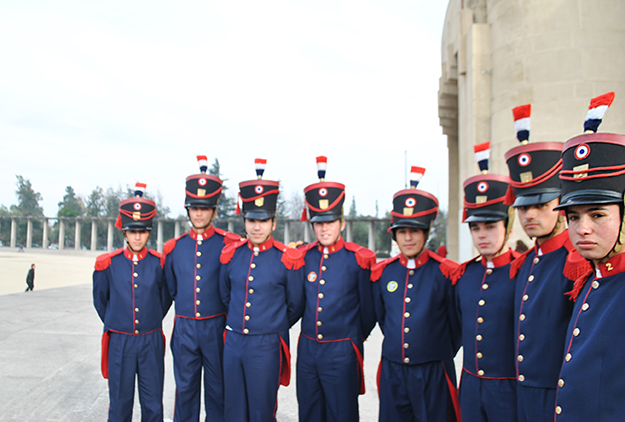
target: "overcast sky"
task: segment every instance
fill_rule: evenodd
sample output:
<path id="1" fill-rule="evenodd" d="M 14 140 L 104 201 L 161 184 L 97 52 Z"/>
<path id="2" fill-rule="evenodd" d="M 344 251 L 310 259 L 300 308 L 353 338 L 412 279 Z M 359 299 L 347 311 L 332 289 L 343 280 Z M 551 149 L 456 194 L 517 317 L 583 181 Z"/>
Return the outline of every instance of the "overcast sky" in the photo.
<path id="1" fill-rule="evenodd" d="M 373 215 L 378 199 L 380 215 L 391 208 L 392 194 L 405 186 L 404 162 L 428 168 L 419 187 L 436 195 L 445 209 L 447 205 L 447 147 L 437 118 L 437 96 L 440 71 L 440 43 L 447 1 L 398 0 L 390 1 L 144 1 L 25 1 L 0 3 L 0 171 L 0 205 L 16 204 L 16 175 L 23 175 L 42 196 L 45 216 L 55 216 L 67 185 L 85 198 L 96 186 L 117 188 L 143 181 L 153 195 L 159 190 L 174 217 L 183 211 L 185 177 L 198 172 L 196 154 L 206 154 L 211 164 L 217 157 L 231 193 L 236 193 L 238 182 L 255 178 L 254 158 L 267 158 L 266 179 L 281 180 L 286 198 L 317 181 L 315 156 L 328 156 L 327 180 L 346 184 L 347 206 L 355 195 L 358 212 Z"/>

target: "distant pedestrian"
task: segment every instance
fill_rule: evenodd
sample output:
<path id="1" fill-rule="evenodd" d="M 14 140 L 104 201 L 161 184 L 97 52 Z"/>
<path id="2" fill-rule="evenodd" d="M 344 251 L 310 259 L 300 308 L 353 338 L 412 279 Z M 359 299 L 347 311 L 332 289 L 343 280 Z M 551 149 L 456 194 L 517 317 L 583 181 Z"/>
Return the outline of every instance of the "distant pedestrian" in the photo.
<path id="1" fill-rule="evenodd" d="M 31 264 L 31 267 L 28 272 L 26 279 L 27 287 L 25 291 L 25 292 L 32 291 L 34 290 L 34 286 L 35 268 L 35 263 Z"/>

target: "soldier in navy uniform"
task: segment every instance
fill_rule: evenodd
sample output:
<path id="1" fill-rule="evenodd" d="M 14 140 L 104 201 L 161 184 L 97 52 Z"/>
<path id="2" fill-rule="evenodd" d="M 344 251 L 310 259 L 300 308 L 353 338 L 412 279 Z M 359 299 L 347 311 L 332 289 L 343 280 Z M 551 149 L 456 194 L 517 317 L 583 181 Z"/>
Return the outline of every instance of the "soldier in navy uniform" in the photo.
<path id="1" fill-rule="evenodd" d="M 268 421 L 275 420 L 279 384 L 289 385 L 290 375 L 289 329 L 302 316 L 304 305 L 303 253 L 274 240 L 271 234 L 276 224 L 275 218 L 277 197 L 279 192 L 279 182 L 261 179 L 267 160 L 257 159 L 256 163 L 258 179 L 241 182 L 239 195 L 243 205 L 242 209 L 247 239 L 227 245 L 221 255 L 220 291 L 222 300 L 228 312 L 224 356 L 225 422 Z"/>
<path id="2" fill-rule="evenodd" d="M 369 270 L 376 261 L 375 253 L 354 243 L 344 241 L 341 234 L 345 227 L 343 216 L 343 205 L 345 197 L 345 185 L 338 183 L 325 181 L 327 157 L 317 157 L 318 175 L 321 181 L 304 188 L 306 205 L 317 241 L 299 249 L 305 252 L 305 289 L 306 303 L 298 349 L 297 368 L 297 392 L 300 421 L 327 421 L 346 422 L 359 420 L 358 395 L 364 393 L 363 354 L 363 342 L 376 324 Z"/>
<path id="3" fill-rule="evenodd" d="M 513 109 L 518 140 L 522 143 L 505 154 L 509 169 L 511 188 L 506 202 L 516 208 L 522 227 L 528 236 L 535 239 L 535 245 L 514 261 L 511 265 L 511 278 L 516 278 L 515 307 L 515 325 L 517 396 L 519 422 L 538 422 L 552 420 L 555 396 L 566 328 L 571 316 L 573 305 L 565 294 L 571 290 L 576 273 L 576 266 L 566 265 L 568 255 L 576 254 L 566 229 L 564 218 L 559 211 L 554 209 L 559 204 L 560 184 L 558 176 L 562 163 L 560 156 L 563 144 L 558 142 L 528 143 L 530 126 L 529 122 L 531 106 L 525 105 Z"/>
<path id="4" fill-rule="evenodd" d="M 620 421 L 625 418 L 625 377 L 623 373 L 623 351 L 625 347 L 625 338 L 622 334 L 625 329 L 625 256 L 623 246 L 625 242 L 624 207 L 625 177 L 625 136 L 611 133 L 595 133 L 614 96 L 613 92 L 592 99 L 585 126 L 586 134 L 574 137 L 565 143 L 562 156 L 563 167 L 560 173 L 562 192 L 561 209 L 565 210 L 569 225 L 569 237 L 577 250 L 593 267 L 577 280 L 571 296 L 575 301 L 573 312 L 566 334 L 563 361 L 559 374 L 555 417 L 556 422 L 593 421 L 597 422 Z"/>
<path id="5" fill-rule="evenodd" d="M 214 227 L 212 223 L 217 214 L 217 208 L 222 189 L 222 181 L 216 176 L 207 174 L 207 156 L 197 156 L 201 173 L 186 177 L 185 206 L 192 227 L 190 231 L 175 239 L 168 241 L 164 247 L 166 280 L 170 294 L 175 301 L 176 315 L 171 341 L 176 389 L 174 421 L 198 421 L 200 416 L 200 395 L 203 378 L 206 421 L 223 420 L 223 334 L 226 323 L 226 309 L 221 301 L 219 290 L 220 255 L 225 243 L 241 238 Z"/>
<path id="6" fill-rule="evenodd" d="M 161 254 L 146 248 L 156 211 L 154 202 L 142 197 L 146 185 L 137 183 L 134 197 L 121 202 L 116 227 L 124 231 L 127 247 L 97 257 L 93 279 L 93 293 L 94 305 L 104 325 L 104 334 L 102 340 L 102 375 L 109 380 L 109 391 L 110 403 L 108 421 L 131 421 L 136 377 L 137 378 L 142 417 L 143 422 L 163 422 L 163 394 L 165 337 L 162 331 L 162 320 L 171 305 L 171 299 L 164 283 Z"/>
<path id="7" fill-rule="evenodd" d="M 454 274 L 456 308 L 462 329 L 463 367 L 459 392 L 459 401 L 463 420 L 474 422 L 502 421 L 513 422 L 517 420 L 514 326 L 514 306 L 515 284 L 510 278 L 510 263 L 521 254 L 510 249 L 507 243 L 514 220 L 514 210 L 503 202 L 510 182 L 508 177 L 488 173 L 488 161 L 490 149 L 490 142 L 475 146 L 476 156 L 482 174 L 467 179 L 464 183 L 464 222 L 468 223 L 474 247 L 480 252 L 477 257 L 460 265 Z"/>
<path id="8" fill-rule="evenodd" d="M 394 195 L 390 230 L 401 252 L 396 256 L 380 262 L 373 267 L 371 277 L 374 282 L 374 300 L 377 317 L 384 336 L 378 386 L 380 401 L 379 420 L 383 422 L 420 421 L 434 422 L 460 420 L 457 400 L 456 379 L 453 359 L 460 346 L 460 331 L 456 319 L 451 276 L 458 265 L 426 249 L 425 243 L 438 211 L 438 200 L 432 194 L 415 188 L 426 169 L 418 167 L 411 167 L 411 188 L 399 191 Z"/>

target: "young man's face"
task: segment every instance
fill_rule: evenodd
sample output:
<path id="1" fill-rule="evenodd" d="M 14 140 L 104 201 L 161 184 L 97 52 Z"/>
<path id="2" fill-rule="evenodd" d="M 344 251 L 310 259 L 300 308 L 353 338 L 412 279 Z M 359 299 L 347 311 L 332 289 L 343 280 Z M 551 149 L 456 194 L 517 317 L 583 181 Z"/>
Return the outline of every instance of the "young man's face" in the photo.
<path id="1" fill-rule="evenodd" d="M 215 210 L 214 208 L 204 207 L 188 207 L 188 212 L 189 218 L 193 227 L 194 231 L 201 233 L 207 229 L 210 225 L 212 221 Z"/>
<path id="2" fill-rule="evenodd" d="M 401 227 L 396 229 L 395 230 L 395 236 L 396 242 L 402 254 L 408 258 L 414 258 L 422 251 L 426 240 L 425 231 L 422 229 Z"/>
<path id="3" fill-rule="evenodd" d="M 253 246 L 258 246 L 267 241 L 276 227 L 276 223 L 274 219 L 259 220 L 253 219 L 245 219 L 245 230 L 249 239 Z"/>
<path id="4" fill-rule="evenodd" d="M 552 209 L 559 204 L 559 199 L 557 198 L 549 202 L 540 204 L 516 207 L 520 222 L 524 230 L 528 236 L 537 238 L 549 235 L 555 228 L 559 215 L 559 211 Z"/>
<path id="5" fill-rule="evenodd" d="M 341 233 L 345 227 L 345 221 L 341 219 L 327 222 L 318 222 L 312 223 L 314 232 L 317 239 L 322 246 L 326 247 L 331 245 L 337 242 L 339 238 Z"/>
<path id="6" fill-rule="evenodd" d="M 137 253 L 144 249 L 147 244 L 150 235 L 150 231 L 144 230 L 124 230 L 124 236 L 127 241 L 129 249 L 133 252 Z"/>
<path id="7" fill-rule="evenodd" d="M 485 222 L 475 222 L 469 223 L 470 230 L 474 246 L 478 249 L 479 253 L 488 260 L 492 260 L 500 252 L 505 252 L 503 249 L 506 232 L 504 221 L 500 220 L 501 221 Z"/>
<path id="8" fill-rule="evenodd" d="M 596 263 L 607 255 L 612 249 L 616 242 L 620 232 L 621 226 L 621 220 L 619 206 L 615 204 L 599 204 L 595 205 L 581 205 L 568 207 L 567 212 L 567 216 L 569 223 L 569 236 L 574 246 L 581 255 L 587 259 L 592 260 Z"/>

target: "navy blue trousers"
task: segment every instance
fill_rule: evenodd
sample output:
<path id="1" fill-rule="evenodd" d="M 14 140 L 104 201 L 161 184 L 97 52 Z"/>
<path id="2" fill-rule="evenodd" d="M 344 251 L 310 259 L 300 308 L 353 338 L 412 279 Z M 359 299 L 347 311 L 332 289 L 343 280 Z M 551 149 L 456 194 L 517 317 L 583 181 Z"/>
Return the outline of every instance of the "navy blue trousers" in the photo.
<path id="1" fill-rule="evenodd" d="M 297 395 L 299 406 L 299 422 L 350 422 L 359 420 L 358 399 L 360 388 L 360 370 L 357 356 L 352 342 L 348 340 L 344 341 L 321 343 L 301 335 L 298 347 L 297 370 Z"/>
<path id="2" fill-rule="evenodd" d="M 251 335 L 244 335 L 231 331 L 227 331 L 224 349 L 225 422 L 267 422 L 276 420 L 278 387 L 280 383 L 281 357 L 281 343 L 279 334 Z"/>
<path id="3" fill-rule="evenodd" d="M 135 376 L 137 379 L 140 404 L 141 408 L 141 422 L 163 422 L 163 406 L 164 356 L 164 336 L 160 329 L 144 335 L 135 336 L 111 332 L 109 342 L 108 367 L 109 393 L 110 401 L 108 421 L 113 422 L 131 422 L 135 387 Z"/>
<path id="4" fill-rule="evenodd" d="M 518 382 L 517 387 L 518 422 L 553 422 L 555 413 L 556 401 L 556 389 L 528 387 L 524 386 Z"/>
<path id="5" fill-rule="evenodd" d="M 448 380 L 455 386 L 455 373 L 446 372 L 442 362 L 432 362 L 415 365 L 408 365 L 396 363 L 382 358 L 379 383 L 380 408 L 379 415 L 379 422 L 438 422 L 455 421 L 455 413 L 451 395 L 457 393 L 450 391 Z M 448 364 L 453 372 L 453 361 Z"/>
<path id="6" fill-rule="evenodd" d="M 223 369 L 223 335 L 226 319 L 224 315 L 212 318 L 199 320 L 177 317 L 175 321 L 170 347 L 172 351 L 174 366 L 174 373 L 176 384 L 176 394 L 174 418 L 174 422 L 198 422 L 200 415 L 200 397 L 203 369 L 204 398 L 206 417 L 206 421 L 222 421 L 224 412 Z"/>
<path id="7" fill-rule="evenodd" d="M 517 404 L 516 387 L 517 383 L 516 379 L 488 379 L 480 378 L 463 371 L 460 384 L 459 395 L 459 399 L 462 417 L 463 421 L 472 422 L 517 422 Z"/>

